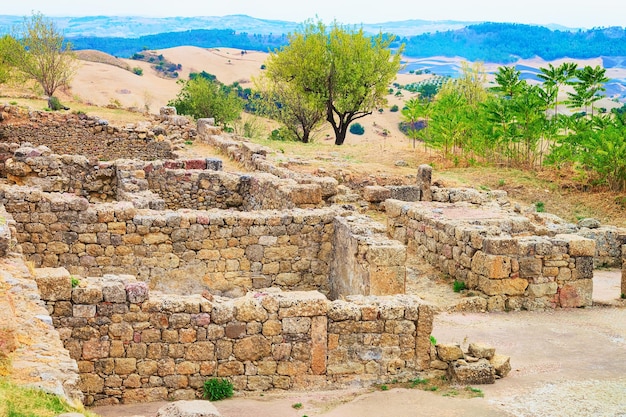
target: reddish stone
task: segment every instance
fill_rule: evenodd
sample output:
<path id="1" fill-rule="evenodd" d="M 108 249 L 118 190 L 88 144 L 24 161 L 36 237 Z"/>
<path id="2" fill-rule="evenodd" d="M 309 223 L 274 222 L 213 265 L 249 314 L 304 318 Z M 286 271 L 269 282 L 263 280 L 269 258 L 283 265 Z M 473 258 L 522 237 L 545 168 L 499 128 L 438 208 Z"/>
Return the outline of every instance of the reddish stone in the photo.
<path id="1" fill-rule="evenodd" d="M 206 161 L 203 159 L 196 159 L 192 160 L 188 160 L 184 161 L 184 168 L 187 169 L 193 169 L 202 170 L 206 169 Z"/>

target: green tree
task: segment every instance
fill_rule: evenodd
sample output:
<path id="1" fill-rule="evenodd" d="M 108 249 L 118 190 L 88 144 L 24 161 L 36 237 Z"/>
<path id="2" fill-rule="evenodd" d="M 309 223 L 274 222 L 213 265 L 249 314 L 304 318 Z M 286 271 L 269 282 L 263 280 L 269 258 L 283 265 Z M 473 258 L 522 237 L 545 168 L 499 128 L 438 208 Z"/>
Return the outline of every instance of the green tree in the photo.
<path id="1" fill-rule="evenodd" d="M 575 93 L 568 93 L 570 98 L 570 102 L 573 107 L 584 107 L 586 112 L 589 106 L 591 106 L 591 116 L 593 119 L 594 113 L 594 103 L 601 99 L 603 97 L 599 93 L 606 90 L 604 84 L 609 81 L 609 78 L 605 76 L 607 70 L 599 66 L 594 67 L 586 66 L 583 68 L 576 71 L 576 76 L 579 80 L 574 85 Z"/>
<path id="2" fill-rule="evenodd" d="M 257 104 L 261 113 L 283 124 L 288 131 L 301 142 L 307 143 L 311 140 L 311 136 L 315 129 L 319 127 L 323 121 L 325 116 L 325 112 L 323 108 L 317 104 L 316 100 L 311 96 L 281 80 L 272 81 L 267 75 L 269 73 L 264 73 L 259 79 L 255 79 L 255 86 L 259 92 L 260 96 Z"/>
<path id="3" fill-rule="evenodd" d="M 243 102 L 237 95 L 235 90 L 231 89 L 216 81 L 212 81 L 202 77 L 197 77 L 186 81 L 181 80 L 177 82 L 183 85 L 175 100 L 170 101 L 168 105 L 176 107 L 178 113 L 191 116 L 197 119 L 202 118 L 213 117 L 217 123 L 225 126 L 230 122 L 239 117 L 243 108 Z"/>
<path id="4" fill-rule="evenodd" d="M 515 97 L 523 88 L 523 84 L 520 78 L 521 72 L 514 67 L 505 66 L 503 67 L 499 67 L 495 75 L 495 79 L 496 85 L 493 90 L 500 93 L 506 97 L 511 98 Z"/>
<path id="5" fill-rule="evenodd" d="M 353 30 L 334 23 L 328 28 L 321 22 L 315 23 L 307 22 L 300 31 L 289 36 L 289 44 L 277 52 L 270 54 L 266 66 L 268 77 L 275 82 L 283 82 L 295 91 L 308 96 L 308 102 L 324 111 L 326 119 L 333 127 L 336 145 L 343 144 L 350 125 L 353 121 L 366 116 L 384 105 L 388 87 L 400 68 L 402 46 L 393 54 L 389 48 L 394 39 L 380 34 L 374 37 L 366 36 L 362 29 Z"/>
<path id="6" fill-rule="evenodd" d="M 558 106 L 559 102 L 558 97 L 559 91 L 562 86 L 571 84 L 571 79 L 577 75 L 577 64 L 572 62 L 565 62 L 556 67 L 550 63 L 547 68 L 541 68 L 538 77 L 544 81 L 545 91 L 553 90 L 553 94 L 549 96 L 554 100 L 550 103 L 554 105 L 554 114 L 555 118 L 558 117 Z"/>
<path id="7" fill-rule="evenodd" d="M 71 45 L 65 41 L 63 35 L 56 27 L 53 21 L 47 18 L 40 13 L 35 13 L 29 18 L 24 18 L 23 23 L 14 30 L 13 38 L 17 41 L 19 47 L 13 48 L 5 55 L 5 59 L 18 70 L 24 73 L 38 82 L 41 86 L 46 96 L 50 99 L 58 88 L 68 86 L 75 71 L 76 60 L 71 50 Z"/>

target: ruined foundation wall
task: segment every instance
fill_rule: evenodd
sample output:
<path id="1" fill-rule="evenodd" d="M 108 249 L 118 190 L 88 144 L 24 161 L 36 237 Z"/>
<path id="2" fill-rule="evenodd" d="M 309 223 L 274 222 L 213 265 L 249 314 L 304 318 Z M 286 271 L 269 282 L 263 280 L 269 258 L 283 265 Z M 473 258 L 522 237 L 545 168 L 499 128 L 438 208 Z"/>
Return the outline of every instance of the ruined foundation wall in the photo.
<path id="1" fill-rule="evenodd" d="M 0 121 L 0 142 L 21 144 L 27 142 L 36 146 L 45 145 L 58 154 L 81 155 L 98 160 L 112 160 L 124 158 L 134 158 L 148 160 L 173 158 L 172 143 L 168 139 L 176 137 L 185 140 L 196 136 L 196 128 L 187 121 L 185 125 L 176 125 L 163 120 L 157 125 L 146 123 L 124 127 L 110 126 L 106 120 L 81 114 L 31 111 L 15 106 L 4 105 L 0 107 L 2 114 Z"/>
<path id="2" fill-rule="evenodd" d="M 487 296 L 487 309 L 496 311 L 526 309 L 533 310 L 557 307 L 577 307 L 592 305 L 592 292 L 593 262 L 596 249 L 595 241 L 571 234 L 562 234 L 551 237 L 530 236 L 526 231 L 528 227 L 528 219 L 518 216 L 489 212 L 484 218 L 478 217 L 475 210 L 469 209 L 469 219 L 458 220 L 444 217 L 444 210 L 458 210 L 453 207 L 437 207 L 435 203 L 422 203 L 414 204 L 388 199 L 386 206 L 389 218 L 388 229 L 390 236 L 407 244 L 409 251 L 416 253 L 441 271 L 466 284 L 469 289 L 478 290 Z"/>
<path id="3" fill-rule="evenodd" d="M 332 253 L 333 219 L 337 213 L 334 209 L 247 212 L 183 210 L 178 212 L 166 211 L 138 210 L 130 202 L 108 203 L 93 205 L 83 198 L 68 194 L 46 193 L 31 188 L 12 186 L 1 189 L 0 196 L 7 211 L 13 215 L 16 223 L 16 238 L 26 258 L 39 267 L 66 267 L 74 274 L 81 276 L 100 276 L 104 274 L 132 274 L 149 283 L 151 287 L 175 293 L 199 292 L 207 288 L 223 292 L 261 287 L 277 286 L 289 290 L 306 290 L 317 289 L 327 295 L 329 291 L 328 278 Z"/>
<path id="4" fill-rule="evenodd" d="M 353 295 L 381 295 L 404 294 L 405 290 L 406 268 L 406 247 L 399 241 L 390 239 L 386 236 L 385 226 L 364 216 L 335 217 L 334 224 L 335 231 L 333 239 L 334 255 L 331 262 L 330 277 L 330 299 L 337 299 Z"/>
<path id="5" fill-rule="evenodd" d="M 237 391 L 262 391 L 272 389 L 290 389 L 303 390 L 358 386 L 414 378 L 430 365 L 430 336 L 434 311 L 415 297 L 357 297 L 344 301 L 329 301 L 319 292 L 283 292 L 272 290 L 260 290 L 234 300 L 220 299 L 210 301 L 199 296 L 178 297 L 149 292 L 145 283 L 134 281 L 132 277 L 107 277 L 85 280 L 72 290 L 69 274 L 65 275 L 42 270 L 38 274 L 38 282 L 59 333 L 72 357 L 76 359 L 81 373 L 81 388 L 85 395 L 85 403 L 98 405 L 163 400 L 193 399 L 201 396 L 203 382 L 212 377 L 225 377 L 232 381 Z"/>

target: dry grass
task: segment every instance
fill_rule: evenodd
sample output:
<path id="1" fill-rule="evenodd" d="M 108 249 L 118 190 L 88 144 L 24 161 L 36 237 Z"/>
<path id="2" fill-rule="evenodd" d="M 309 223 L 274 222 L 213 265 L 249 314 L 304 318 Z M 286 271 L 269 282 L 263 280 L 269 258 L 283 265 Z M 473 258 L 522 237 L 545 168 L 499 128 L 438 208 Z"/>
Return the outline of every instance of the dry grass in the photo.
<path id="1" fill-rule="evenodd" d="M 76 52 L 77 58 L 81 60 L 86 61 L 105 64 L 110 65 L 121 68 L 128 71 L 132 71 L 130 65 L 126 62 L 115 57 L 111 55 L 100 51 L 94 50 L 81 50 Z"/>

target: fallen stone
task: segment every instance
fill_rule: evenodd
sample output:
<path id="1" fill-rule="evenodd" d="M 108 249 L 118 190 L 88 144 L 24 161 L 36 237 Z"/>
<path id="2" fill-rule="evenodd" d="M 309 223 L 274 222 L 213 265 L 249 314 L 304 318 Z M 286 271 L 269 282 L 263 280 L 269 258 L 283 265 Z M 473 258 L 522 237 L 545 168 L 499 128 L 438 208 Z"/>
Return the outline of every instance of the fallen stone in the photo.
<path id="1" fill-rule="evenodd" d="M 160 408 L 157 412 L 156 417 L 221 417 L 221 415 L 212 403 L 208 401 L 196 400 L 189 401 L 177 401 Z"/>
<path id="2" fill-rule="evenodd" d="M 445 344 L 438 344 L 436 347 L 438 356 L 441 361 L 446 362 L 451 362 L 459 359 L 463 359 L 464 355 L 462 350 L 459 345 Z"/>
<path id="3" fill-rule="evenodd" d="M 479 359 L 491 359 L 495 354 L 495 348 L 491 346 L 481 343 L 470 343 L 468 348 L 469 350 L 469 354 Z"/>
<path id="4" fill-rule="evenodd" d="M 448 371 L 450 381 L 462 385 L 472 385 L 491 384 L 495 383 L 496 372 L 493 366 L 485 359 L 481 359 L 477 362 L 473 363 L 469 363 L 463 360 L 459 360 L 451 364 Z"/>
<path id="5" fill-rule="evenodd" d="M 502 377 L 506 377 L 511 369 L 510 361 L 510 357 L 503 355 L 495 354 L 490 360 L 491 365 L 494 367 L 497 376 Z"/>

